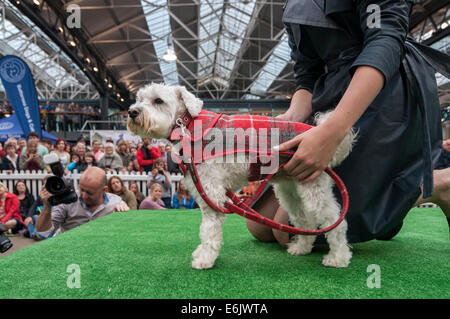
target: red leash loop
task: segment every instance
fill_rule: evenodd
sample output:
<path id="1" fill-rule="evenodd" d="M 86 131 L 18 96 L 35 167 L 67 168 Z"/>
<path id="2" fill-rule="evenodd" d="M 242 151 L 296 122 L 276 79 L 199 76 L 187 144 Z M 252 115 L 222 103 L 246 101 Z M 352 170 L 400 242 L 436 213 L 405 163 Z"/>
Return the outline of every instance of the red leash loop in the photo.
<path id="1" fill-rule="evenodd" d="M 284 164 L 281 165 L 275 169 L 266 177 L 258 188 L 256 192 L 250 199 L 242 200 L 237 197 L 234 193 L 227 189 L 226 195 L 230 198 L 232 202 L 227 201 L 224 205 L 226 209 L 221 208 L 210 200 L 203 188 L 201 184 L 195 164 L 191 157 L 191 163 L 183 163 L 177 155 L 176 159 L 185 176 L 188 170 L 190 172 L 194 183 L 200 195 L 207 204 L 214 209 L 225 214 L 235 213 L 243 217 L 281 231 L 301 235 L 319 235 L 330 231 L 337 227 L 344 219 L 348 211 L 349 203 L 348 193 L 344 184 L 337 174 L 331 168 L 326 168 L 325 171 L 333 180 L 337 186 L 340 192 L 343 201 L 340 216 L 336 222 L 330 226 L 322 229 L 313 230 L 301 229 L 289 226 L 276 222 L 261 215 L 250 207 L 251 203 L 258 198 L 268 181 Z"/>

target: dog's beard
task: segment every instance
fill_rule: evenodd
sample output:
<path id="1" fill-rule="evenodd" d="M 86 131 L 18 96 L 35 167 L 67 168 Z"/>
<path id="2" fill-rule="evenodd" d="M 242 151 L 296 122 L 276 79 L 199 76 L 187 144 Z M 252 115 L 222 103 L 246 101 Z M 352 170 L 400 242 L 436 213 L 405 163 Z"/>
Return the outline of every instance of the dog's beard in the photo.
<path id="1" fill-rule="evenodd" d="M 152 116 L 145 110 L 140 113 L 140 115 L 134 119 L 128 118 L 127 122 L 127 126 L 128 130 L 135 134 L 142 137 L 157 138 L 166 138 L 170 135 L 173 119 L 169 115 L 164 113 L 152 114 Z"/>

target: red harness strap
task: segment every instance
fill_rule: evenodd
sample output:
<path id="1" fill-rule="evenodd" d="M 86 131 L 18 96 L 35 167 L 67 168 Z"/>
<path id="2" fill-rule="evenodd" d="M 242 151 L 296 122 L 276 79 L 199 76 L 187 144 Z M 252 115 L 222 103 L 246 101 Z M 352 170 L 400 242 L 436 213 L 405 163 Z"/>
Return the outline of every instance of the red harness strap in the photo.
<path id="1" fill-rule="evenodd" d="M 329 168 L 324 171 L 333 179 L 339 190 L 343 201 L 340 216 L 334 224 L 322 229 L 311 230 L 301 229 L 281 224 L 265 217 L 261 215 L 249 206 L 257 199 L 264 189 L 267 183 L 276 172 L 286 164 L 284 163 L 280 165 L 264 178 L 264 179 L 253 196 L 244 200 L 239 199 L 234 193 L 229 190 L 225 191 L 227 196 L 231 201 L 224 202 L 224 208 L 221 208 L 208 197 L 201 184 L 195 162 L 190 152 L 190 162 L 185 163 L 176 155 L 174 156 L 184 175 L 189 172 L 196 188 L 203 200 L 212 208 L 225 214 L 235 213 L 248 219 L 265 225 L 272 228 L 285 232 L 302 235 L 318 235 L 323 234 L 337 227 L 344 219 L 348 211 L 349 203 L 348 193 L 344 184 L 335 172 Z M 184 113 L 181 125 L 188 125 L 187 117 Z M 280 154 L 289 155 L 293 156 L 293 152 L 280 152 Z M 240 151 L 236 150 L 236 153 Z"/>

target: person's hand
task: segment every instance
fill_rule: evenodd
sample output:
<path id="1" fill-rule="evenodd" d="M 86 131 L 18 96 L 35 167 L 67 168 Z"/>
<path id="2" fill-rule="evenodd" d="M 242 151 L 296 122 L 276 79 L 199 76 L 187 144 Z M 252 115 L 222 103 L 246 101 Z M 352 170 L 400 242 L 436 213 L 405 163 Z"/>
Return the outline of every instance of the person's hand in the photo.
<path id="1" fill-rule="evenodd" d="M 152 174 L 153 178 L 157 175 L 158 175 L 158 168 L 157 170 L 156 168 L 152 170 Z"/>
<path id="2" fill-rule="evenodd" d="M 48 191 L 45 187 L 45 185 L 43 185 L 41 189 L 39 194 L 41 201 L 44 206 L 50 206 L 48 201 L 50 197 L 51 197 L 54 195 L 49 192 Z"/>
<path id="3" fill-rule="evenodd" d="M 124 203 L 118 203 L 120 204 L 116 205 L 115 210 L 117 212 L 123 212 L 128 211 L 130 210 L 128 206 Z"/>
<path id="4" fill-rule="evenodd" d="M 32 217 L 27 217 L 24 221 L 25 226 L 28 226 L 31 222 L 32 224 Z"/>
<path id="5" fill-rule="evenodd" d="M 278 151 L 281 152 L 297 147 L 296 152 L 283 168 L 288 175 L 294 177 L 303 183 L 307 183 L 316 179 L 328 166 L 338 146 L 342 139 L 332 132 L 323 126 L 316 126 L 288 141 L 278 146 Z"/>

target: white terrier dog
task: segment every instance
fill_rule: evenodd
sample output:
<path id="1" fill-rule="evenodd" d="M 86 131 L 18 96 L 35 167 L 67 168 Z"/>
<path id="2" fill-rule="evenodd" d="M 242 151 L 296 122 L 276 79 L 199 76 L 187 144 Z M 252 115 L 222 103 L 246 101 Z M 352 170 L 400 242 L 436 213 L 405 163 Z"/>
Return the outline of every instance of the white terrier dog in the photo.
<path id="1" fill-rule="evenodd" d="M 193 119 L 198 116 L 202 109 L 203 102 L 187 91 L 183 86 L 168 86 L 161 84 L 152 84 L 140 89 L 137 93 L 136 103 L 130 107 L 127 123 L 129 132 L 142 137 L 157 138 L 168 138 L 177 126 L 177 121 L 187 110 Z M 340 207 L 332 191 L 333 185 L 332 179 L 324 172 L 315 181 L 305 184 L 301 184 L 296 180 L 285 175 L 282 170 L 270 180 L 274 185 L 274 191 L 282 207 L 288 211 L 290 223 L 299 228 L 315 229 L 332 225 L 339 217 Z M 248 155 L 242 163 L 219 162 L 214 159 L 207 159 L 197 165 L 198 174 L 206 195 L 218 206 L 222 208 L 227 200 L 226 189 L 235 192 L 249 183 L 247 179 L 250 166 Z M 193 253 L 192 267 L 196 269 L 207 269 L 212 268 L 223 243 L 222 226 L 225 220 L 225 214 L 215 210 L 206 203 L 199 194 L 189 173 L 184 178 L 184 184 L 195 197 L 202 212 L 202 220 L 200 228 L 200 235 L 201 243 Z M 325 235 L 331 251 L 323 257 L 322 265 L 332 267 L 345 267 L 349 265 L 352 254 L 346 242 L 347 224 L 345 220 Z M 311 252 L 316 236 L 296 235 L 288 245 L 288 253 L 295 255 L 304 255 Z M 330 164 L 330 168 L 338 165 L 348 156 L 356 135 L 351 131 L 338 148 Z M 316 124 L 320 125 L 325 119 L 326 115 L 318 116 Z M 174 151 L 180 151 L 180 143 L 174 145 Z"/>

